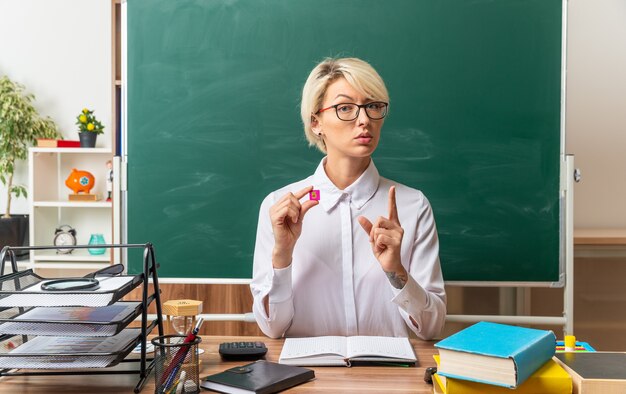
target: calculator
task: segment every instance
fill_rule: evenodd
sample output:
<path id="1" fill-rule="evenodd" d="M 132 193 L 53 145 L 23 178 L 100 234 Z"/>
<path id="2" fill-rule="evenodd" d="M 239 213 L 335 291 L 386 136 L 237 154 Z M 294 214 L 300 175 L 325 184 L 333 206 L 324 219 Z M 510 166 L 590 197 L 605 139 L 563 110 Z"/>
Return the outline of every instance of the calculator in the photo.
<path id="1" fill-rule="evenodd" d="M 222 358 L 226 360 L 255 360 L 261 358 L 267 353 L 267 348 L 263 342 L 226 342 L 219 345 L 219 352 Z"/>

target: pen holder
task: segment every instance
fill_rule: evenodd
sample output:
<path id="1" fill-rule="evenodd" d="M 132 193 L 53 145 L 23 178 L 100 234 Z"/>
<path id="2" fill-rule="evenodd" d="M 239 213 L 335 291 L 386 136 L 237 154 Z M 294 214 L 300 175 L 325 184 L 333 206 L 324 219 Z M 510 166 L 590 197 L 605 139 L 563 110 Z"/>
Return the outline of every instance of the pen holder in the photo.
<path id="1" fill-rule="evenodd" d="M 196 393 L 200 393 L 199 382 L 199 367 L 198 346 L 202 339 L 196 336 L 194 340 L 184 343 L 186 336 L 182 335 L 166 335 L 156 337 L 151 341 L 155 348 L 155 394 Z"/>

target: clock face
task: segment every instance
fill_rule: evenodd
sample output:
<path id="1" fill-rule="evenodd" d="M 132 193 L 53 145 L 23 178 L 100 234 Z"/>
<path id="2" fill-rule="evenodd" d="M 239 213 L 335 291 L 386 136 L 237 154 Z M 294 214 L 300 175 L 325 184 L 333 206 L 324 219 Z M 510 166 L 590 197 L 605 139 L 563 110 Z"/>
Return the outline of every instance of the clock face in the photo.
<path id="1" fill-rule="evenodd" d="M 76 239 L 72 234 L 65 232 L 60 232 L 55 236 L 54 241 L 54 246 L 72 246 L 76 244 Z M 56 250 L 60 253 L 71 253 L 73 249 L 69 248 L 60 248 Z"/>

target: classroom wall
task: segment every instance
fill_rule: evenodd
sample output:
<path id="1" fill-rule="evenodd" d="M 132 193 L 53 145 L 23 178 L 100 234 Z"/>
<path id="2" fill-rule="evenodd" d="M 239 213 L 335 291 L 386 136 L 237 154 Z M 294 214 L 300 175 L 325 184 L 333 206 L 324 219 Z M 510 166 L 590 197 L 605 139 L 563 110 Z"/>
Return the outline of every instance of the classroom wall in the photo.
<path id="1" fill-rule="evenodd" d="M 49 116 L 54 120 L 66 139 L 78 140 L 75 122 L 76 115 L 85 107 L 95 110 L 95 115 L 105 124 L 105 132 L 110 129 L 112 122 L 112 45 L 111 0 L 0 0 L 0 75 L 7 75 L 13 80 L 26 86 L 27 91 L 36 95 L 35 106 L 41 115 Z M 20 184 L 28 184 L 27 162 L 18 164 L 14 181 Z M 26 198 L 14 199 L 12 201 L 12 213 L 25 214 L 29 211 Z M 97 147 L 111 147 L 110 133 L 98 137 Z M 5 188 L 0 183 L 0 208 L 4 209 L 6 203 Z"/>
<path id="2" fill-rule="evenodd" d="M 626 227 L 626 177 L 622 174 L 626 164 L 626 113 L 623 109 L 626 102 L 626 46 L 622 44 L 626 38 L 626 3 L 622 0 L 569 0 L 568 57 L 567 130 L 566 151 L 576 155 L 576 166 L 582 170 L 583 181 L 575 186 L 575 227 Z M 66 138 L 76 139 L 74 117 L 85 106 L 93 108 L 107 127 L 111 124 L 111 8 L 109 0 L 0 0 L 0 68 L 0 72 L 27 86 L 28 90 L 36 95 L 36 107 L 42 114 L 51 116 L 59 126 Z M 12 213 L 28 213 L 28 208 L 26 199 L 14 199 Z M 27 184 L 27 166 L 23 163 L 17 167 L 16 182 Z M 0 184 L 0 207 L 5 205 L 4 187 Z M 99 144 L 110 144 L 110 138 L 99 138 Z"/>
<path id="3" fill-rule="evenodd" d="M 567 94 L 566 126 L 567 130 L 566 152 L 575 154 L 575 165 L 582 170 L 582 181 L 575 186 L 575 228 L 626 228 L 626 122 L 626 6 L 626 0 L 569 0 Z"/>

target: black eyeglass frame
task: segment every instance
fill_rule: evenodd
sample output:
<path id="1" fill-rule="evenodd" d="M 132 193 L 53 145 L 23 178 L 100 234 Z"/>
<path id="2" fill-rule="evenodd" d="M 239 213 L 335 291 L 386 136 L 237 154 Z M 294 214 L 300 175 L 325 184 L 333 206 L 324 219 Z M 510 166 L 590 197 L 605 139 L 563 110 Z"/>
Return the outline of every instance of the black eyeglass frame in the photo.
<path id="1" fill-rule="evenodd" d="M 337 118 L 343 121 L 353 121 L 359 117 L 361 108 L 365 110 L 367 116 L 372 120 L 379 120 L 385 118 L 388 112 L 388 107 L 389 103 L 381 101 L 375 101 L 364 104 L 360 105 L 355 103 L 341 103 L 337 104 L 318 110 L 315 114 L 317 115 L 321 113 L 330 109 L 334 108 L 336 113 Z M 345 105 L 353 105 L 358 108 L 354 117 L 350 119 L 342 119 L 339 114 L 338 107 L 342 106 Z M 380 117 L 372 117 L 369 113 L 367 107 L 373 104 L 384 104 L 384 114 Z"/>

